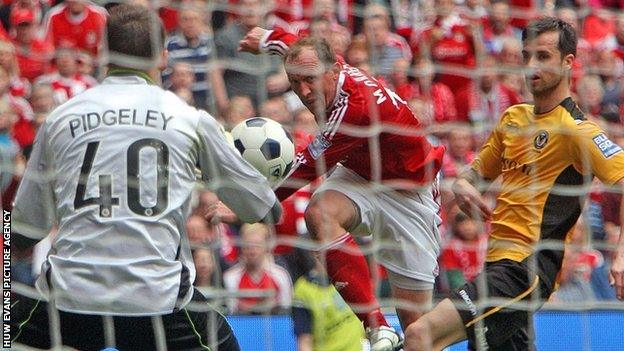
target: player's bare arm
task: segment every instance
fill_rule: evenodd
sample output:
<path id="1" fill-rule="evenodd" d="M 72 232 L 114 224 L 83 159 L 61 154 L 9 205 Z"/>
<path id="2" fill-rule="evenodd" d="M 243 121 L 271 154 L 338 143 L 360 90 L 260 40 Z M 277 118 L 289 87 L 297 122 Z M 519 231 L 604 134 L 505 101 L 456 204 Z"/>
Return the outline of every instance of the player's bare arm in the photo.
<path id="1" fill-rule="evenodd" d="M 620 225 L 620 235 L 614 254 L 613 261 L 610 272 L 610 283 L 614 286 L 617 298 L 620 300 L 624 300 L 624 226 Z M 624 179 L 621 179 L 618 183 L 623 194 L 622 204 L 624 202 Z M 620 223 L 624 223 L 624 206 L 621 205 L 620 210 Z"/>
<path id="2" fill-rule="evenodd" d="M 459 175 L 458 179 L 453 184 L 452 189 L 459 207 L 466 214 L 471 217 L 479 217 L 483 219 L 491 219 L 491 210 L 476 187 L 477 184 L 484 180 L 477 171 L 469 167 Z"/>

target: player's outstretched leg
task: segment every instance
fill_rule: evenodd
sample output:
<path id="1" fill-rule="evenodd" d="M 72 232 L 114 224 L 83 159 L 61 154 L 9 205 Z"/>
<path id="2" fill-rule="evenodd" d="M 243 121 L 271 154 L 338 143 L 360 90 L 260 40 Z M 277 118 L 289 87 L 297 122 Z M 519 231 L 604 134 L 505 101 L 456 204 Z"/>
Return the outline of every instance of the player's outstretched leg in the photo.
<path id="1" fill-rule="evenodd" d="M 319 251 L 320 259 L 325 261 L 328 276 L 343 298 L 352 308 L 369 332 L 373 351 L 391 351 L 399 347 L 400 339 L 396 332 L 389 325 L 382 314 L 377 300 L 373 292 L 373 286 L 369 268 L 366 260 L 361 250 L 348 231 L 360 221 L 357 207 L 350 199 L 340 192 L 332 190 L 327 190 L 313 197 L 305 213 L 306 225 L 312 236 L 322 245 Z"/>
<path id="2" fill-rule="evenodd" d="M 453 303 L 448 299 L 444 299 L 431 311 L 422 316 L 415 322 L 409 325 L 405 330 L 405 351 L 425 351 L 440 350 L 447 346 L 459 341 L 466 339 L 467 335 L 461 318 Z"/>

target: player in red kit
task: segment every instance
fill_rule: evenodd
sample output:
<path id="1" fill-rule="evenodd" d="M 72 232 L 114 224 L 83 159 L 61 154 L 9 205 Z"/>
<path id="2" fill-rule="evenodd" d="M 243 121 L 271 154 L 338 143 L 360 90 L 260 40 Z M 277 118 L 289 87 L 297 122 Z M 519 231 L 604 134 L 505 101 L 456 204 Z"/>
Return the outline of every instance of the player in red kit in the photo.
<path id="1" fill-rule="evenodd" d="M 328 276 L 368 329 L 373 350 L 393 350 L 400 346 L 399 336 L 388 324 L 380 311 L 373 293 L 366 260 L 351 235 L 372 234 L 376 239 L 376 258 L 388 270 L 394 298 L 407 301 L 414 309 L 396 308 L 401 324 L 406 326 L 430 307 L 433 284 L 438 271 L 439 237 L 438 227 L 440 223 L 436 181 L 444 151 L 442 147 L 433 147 L 418 133 L 420 122 L 400 97 L 367 74 L 346 64 L 334 54 L 325 40 L 312 37 L 301 39 L 280 30 L 270 31 L 254 27 L 240 43 L 240 50 L 255 53 L 265 52 L 282 56 L 292 89 L 314 115 L 321 129 L 315 139 L 298 156 L 288 180 L 275 191 L 281 200 L 286 199 L 300 187 L 324 174 L 328 177 L 316 190 L 305 212 L 306 225 L 312 237 L 320 242 L 319 255 L 326 264 Z M 234 220 L 227 209 L 217 206 L 207 213 L 208 217 L 218 216 L 224 220 Z"/>

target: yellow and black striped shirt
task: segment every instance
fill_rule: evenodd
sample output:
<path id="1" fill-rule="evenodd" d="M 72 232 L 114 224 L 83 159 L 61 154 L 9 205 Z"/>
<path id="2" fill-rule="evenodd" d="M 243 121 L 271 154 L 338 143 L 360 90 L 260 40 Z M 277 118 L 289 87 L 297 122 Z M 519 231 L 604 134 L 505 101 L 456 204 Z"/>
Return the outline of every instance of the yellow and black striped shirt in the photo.
<path id="1" fill-rule="evenodd" d="M 534 114 L 534 105 L 524 104 L 512 106 L 505 112 L 472 165 L 475 170 L 485 178 L 493 180 L 501 174 L 502 183 L 493 214 L 491 233 L 487 257 L 488 263 L 504 259 L 522 261 L 534 252 L 534 245 L 539 240 L 563 240 L 572 229 L 581 212 L 581 198 L 587 190 L 594 175 L 607 184 L 614 184 L 624 177 L 624 153 L 619 146 L 611 142 L 597 125 L 586 120 L 572 99 L 568 98 L 551 111 L 543 114 Z M 553 279 L 559 269 L 562 253 L 558 252 L 549 260 L 556 265 L 546 273 Z M 552 256 L 546 249 L 544 254 Z"/>

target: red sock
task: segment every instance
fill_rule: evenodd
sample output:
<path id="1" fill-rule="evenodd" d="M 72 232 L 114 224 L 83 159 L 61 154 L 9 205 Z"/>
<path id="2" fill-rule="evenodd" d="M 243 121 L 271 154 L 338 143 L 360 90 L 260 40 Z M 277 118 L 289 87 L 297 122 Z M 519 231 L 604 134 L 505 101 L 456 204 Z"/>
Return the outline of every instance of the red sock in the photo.
<path id="1" fill-rule="evenodd" d="M 373 286 L 368 265 L 366 260 L 358 245 L 349 233 L 346 233 L 329 245 L 325 252 L 325 257 L 328 276 L 346 302 L 356 310 L 357 309 L 356 315 L 363 323 L 365 328 L 370 327 L 389 326 L 379 307 L 379 305 L 373 293 Z"/>

